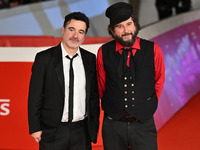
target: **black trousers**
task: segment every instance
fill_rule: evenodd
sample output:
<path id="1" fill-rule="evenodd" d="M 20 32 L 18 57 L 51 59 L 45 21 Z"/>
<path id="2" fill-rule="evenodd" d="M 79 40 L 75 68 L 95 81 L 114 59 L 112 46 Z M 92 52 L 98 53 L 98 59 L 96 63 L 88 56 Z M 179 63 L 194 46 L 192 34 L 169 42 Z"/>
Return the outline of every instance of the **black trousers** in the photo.
<path id="1" fill-rule="evenodd" d="M 138 122 L 124 122 L 111 120 L 106 117 L 104 117 L 102 131 L 104 150 L 157 150 L 157 132 L 153 118 L 144 123 Z"/>
<path id="2" fill-rule="evenodd" d="M 58 127 L 55 135 L 55 139 L 50 141 L 46 141 L 42 139 L 41 140 L 39 144 L 39 150 L 91 150 L 91 144 L 90 139 L 88 133 L 87 125 L 87 121 L 81 121 L 81 123 L 61 123 Z"/>

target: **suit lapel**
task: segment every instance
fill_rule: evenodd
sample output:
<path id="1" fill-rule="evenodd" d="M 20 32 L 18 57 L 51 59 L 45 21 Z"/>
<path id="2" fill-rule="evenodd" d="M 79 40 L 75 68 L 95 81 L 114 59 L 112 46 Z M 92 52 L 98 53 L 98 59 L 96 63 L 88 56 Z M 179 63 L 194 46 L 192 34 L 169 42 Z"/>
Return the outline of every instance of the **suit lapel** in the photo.
<path id="1" fill-rule="evenodd" d="M 86 81 L 86 101 L 88 101 L 88 95 L 90 95 L 90 84 L 91 86 L 90 82 L 91 82 L 90 78 L 90 74 L 91 70 L 90 71 L 91 68 L 90 67 L 89 58 L 86 52 L 81 48 L 80 49 L 81 55 L 85 71 Z"/>
<path id="2" fill-rule="evenodd" d="M 58 80 L 60 84 L 61 90 L 63 94 L 63 96 L 65 95 L 64 92 L 65 91 L 64 86 L 64 79 L 63 66 L 62 57 L 62 53 L 60 43 L 56 48 L 55 52 L 53 56 L 53 59 L 56 73 L 57 73 Z"/>

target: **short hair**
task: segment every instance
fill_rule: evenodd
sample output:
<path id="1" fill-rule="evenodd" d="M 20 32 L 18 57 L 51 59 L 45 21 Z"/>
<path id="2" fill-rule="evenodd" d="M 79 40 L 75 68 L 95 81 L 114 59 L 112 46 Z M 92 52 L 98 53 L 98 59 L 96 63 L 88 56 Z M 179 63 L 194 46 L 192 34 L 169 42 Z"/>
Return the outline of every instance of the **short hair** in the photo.
<path id="1" fill-rule="evenodd" d="M 65 29 L 66 26 L 69 22 L 70 21 L 73 19 L 75 20 L 79 20 L 85 22 L 86 24 L 86 33 L 87 33 L 89 26 L 89 19 L 84 13 L 80 12 L 73 12 L 65 16 L 65 18 L 63 26 Z"/>

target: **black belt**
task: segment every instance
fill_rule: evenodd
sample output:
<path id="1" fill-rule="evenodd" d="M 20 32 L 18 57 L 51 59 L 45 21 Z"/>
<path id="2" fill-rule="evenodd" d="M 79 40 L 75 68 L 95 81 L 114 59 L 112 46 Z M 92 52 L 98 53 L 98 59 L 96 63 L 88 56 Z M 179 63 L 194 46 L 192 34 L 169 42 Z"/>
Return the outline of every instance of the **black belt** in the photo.
<path id="1" fill-rule="evenodd" d="M 83 119 L 85 120 L 81 120 L 76 122 L 61 122 L 62 125 L 72 127 L 79 127 L 87 125 L 87 118 Z"/>
<path id="2" fill-rule="evenodd" d="M 126 115 L 121 118 L 117 120 L 118 119 L 114 119 L 106 114 L 104 114 L 104 118 L 105 117 L 110 120 L 116 121 L 127 122 L 139 122 L 137 121 L 139 120 L 134 117 L 130 115 Z"/>

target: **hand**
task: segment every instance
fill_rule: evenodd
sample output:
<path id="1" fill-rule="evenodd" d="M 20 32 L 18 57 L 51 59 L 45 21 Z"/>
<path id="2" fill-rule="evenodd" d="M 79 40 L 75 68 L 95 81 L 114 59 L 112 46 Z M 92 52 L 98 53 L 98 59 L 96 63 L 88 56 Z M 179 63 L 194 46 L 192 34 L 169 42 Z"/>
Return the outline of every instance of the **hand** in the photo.
<path id="1" fill-rule="evenodd" d="M 37 131 L 39 132 L 35 132 L 31 134 L 31 135 L 37 143 L 40 142 L 41 139 L 42 131 Z"/>

